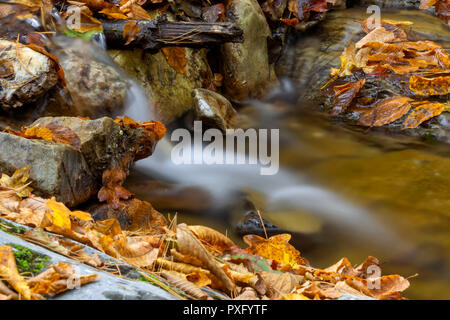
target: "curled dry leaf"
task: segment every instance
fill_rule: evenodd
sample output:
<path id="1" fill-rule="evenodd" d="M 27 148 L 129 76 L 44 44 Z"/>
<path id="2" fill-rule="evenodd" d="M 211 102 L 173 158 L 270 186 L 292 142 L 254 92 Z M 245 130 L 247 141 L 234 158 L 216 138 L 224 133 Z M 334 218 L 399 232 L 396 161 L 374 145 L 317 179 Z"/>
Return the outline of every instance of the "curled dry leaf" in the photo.
<path id="1" fill-rule="evenodd" d="M 288 243 L 291 238 L 291 234 L 280 234 L 271 237 L 268 239 L 263 238 L 256 235 L 248 235 L 244 236 L 244 241 L 250 246 L 245 250 L 249 253 L 259 255 L 267 259 L 271 259 L 280 263 L 289 265 L 294 269 L 302 265 L 308 264 L 307 260 L 301 257 L 299 252 L 293 246 Z"/>
<path id="2" fill-rule="evenodd" d="M 126 175 L 125 171 L 119 166 L 117 166 L 112 169 L 107 169 L 103 172 L 102 177 L 102 181 L 103 185 L 98 194 L 98 198 L 100 202 L 106 202 L 112 205 L 114 209 L 119 209 L 119 201 L 122 199 L 126 200 L 131 198 L 134 195 L 127 190 L 121 185 L 125 182 Z"/>
<path id="3" fill-rule="evenodd" d="M 195 236 L 203 242 L 217 249 L 221 252 L 228 250 L 234 245 L 233 241 L 221 233 L 213 229 L 199 225 L 194 226 L 188 226 L 189 230 L 192 231 Z"/>
<path id="4" fill-rule="evenodd" d="M 162 276 L 170 283 L 174 286 L 182 290 L 191 295 L 195 298 L 201 300 L 207 300 L 209 296 L 205 293 L 198 287 L 194 284 L 188 281 L 168 272 L 162 272 Z"/>
<path id="5" fill-rule="evenodd" d="M 364 279 L 356 277 L 347 277 L 346 282 L 348 285 L 352 287 L 366 295 L 378 299 L 382 299 L 386 297 L 391 297 L 393 294 L 401 292 L 407 289 L 410 285 L 408 280 L 398 275 L 387 275 L 389 276 L 376 277 L 372 277 L 368 279 Z"/>
<path id="6" fill-rule="evenodd" d="M 167 270 L 171 270 L 186 274 L 197 273 L 209 274 L 209 270 L 203 269 L 204 268 L 195 267 L 185 263 L 181 263 L 175 262 L 161 258 L 157 258 L 159 259 L 156 259 L 156 264 L 162 268 Z"/>
<path id="7" fill-rule="evenodd" d="M 201 272 L 195 272 L 188 274 L 186 277 L 187 280 L 193 283 L 200 288 L 206 286 L 211 285 L 212 281 L 211 280 L 205 273 Z"/>
<path id="8" fill-rule="evenodd" d="M 359 125 L 373 127 L 382 126 L 393 122 L 405 115 L 409 111 L 411 107 L 410 101 L 412 101 L 412 99 L 405 97 L 393 97 L 384 99 L 379 102 L 370 110 L 363 113 L 360 118 L 358 122 Z"/>
<path id="9" fill-rule="evenodd" d="M 0 279 L 7 281 L 19 294 L 22 297 L 26 300 L 32 299 L 32 294 L 30 289 L 28 285 L 22 276 L 18 272 L 16 263 L 13 251 L 10 246 L 0 246 Z"/>
<path id="10" fill-rule="evenodd" d="M 222 282 L 229 291 L 234 292 L 235 286 L 231 279 L 227 275 L 220 267 L 214 258 L 206 249 L 187 227 L 185 224 L 179 224 L 177 227 L 177 242 L 178 248 L 181 253 L 186 255 L 190 255 L 195 257 L 202 261 L 203 265 Z"/>
<path id="11" fill-rule="evenodd" d="M 335 288 L 334 284 L 327 283 L 321 282 L 313 282 L 308 286 L 304 287 L 299 290 L 297 290 L 297 292 L 309 298 L 313 299 L 317 298 L 324 299 L 336 299 L 342 296 L 342 293 Z"/>
<path id="12" fill-rule="evenodd" d="M 445 108 L 443 104 L 439 103 L 434 103 L 428 102 L 418 106 L 409 114 L 404 123 L 402 129 L 415 128 L 427 120 L 439 115 L 443 112 Z"/>

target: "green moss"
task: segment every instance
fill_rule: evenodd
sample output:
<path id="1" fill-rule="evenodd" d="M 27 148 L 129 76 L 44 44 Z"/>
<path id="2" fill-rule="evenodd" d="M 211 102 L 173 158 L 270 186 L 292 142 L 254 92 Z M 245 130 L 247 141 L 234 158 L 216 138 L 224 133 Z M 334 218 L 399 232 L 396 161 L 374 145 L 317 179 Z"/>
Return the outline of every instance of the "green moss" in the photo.
<path id="1" fill-rule="evenodd" d="M 17 267 L 20 274 L 24 274 L 32 276 L 35 276 L 40 273 L 46 268 L 50 265 L 50 258 L 44 255 L 36 253 L 28 248 L 15 244 L 6 244 L 14 248 L 14 253 L 16 260 Z"/>
<path id="2" fill-rule="evenodd" d="M 22 227 L 14 226 L 16 225 L 7 222 L 3 220 L 0 220 L 0 230 L 10 234 L 21 234 L 25 233 L 26 229 Z"/>

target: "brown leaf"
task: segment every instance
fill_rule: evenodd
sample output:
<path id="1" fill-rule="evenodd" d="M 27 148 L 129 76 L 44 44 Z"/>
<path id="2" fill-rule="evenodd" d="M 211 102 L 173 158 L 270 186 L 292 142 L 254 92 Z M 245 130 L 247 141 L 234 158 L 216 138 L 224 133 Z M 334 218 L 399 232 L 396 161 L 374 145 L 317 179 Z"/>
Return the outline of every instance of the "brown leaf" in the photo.
<path id="1" fill-rule="evenodd" d="M 362 48 L 365 45 L 370 42 L 375 42 L 373 41 L 385 43 L 393 41 L 396 38 L 393 32 L 390 32 L 386 30 L 386 29 L 382 27 L 378 27 L 373 30 L 354 45 L 358 49 Z"/>
<path id="2" fill-rule="evenodd" d="M 336 115 L 345 112 L 348 107 L 352 102 L 361 89 L 365 85 L 366 80 L 364 78 L 360 80 L 353 82 L 349 82 L 343 85 L 333 87 L 336 97 L 336 102 L 332 110 L 332 115 Z"/>
<path id="3" fill-rule="evenodd" d="M 392 294 L 404 291 L 410 286 L 409 281 L 402 277 L 398 275 L 391 275 L 387 276 L 377 277 L 372 277 L 369 279 L 363 279 L 356 277 L 347 277 L 346 282 L 348 285 L 373 298 L 379 299 L 390 296 Z"/>
<path id="4" fill-rule="evenodd" d="M 98 198 L 101 203 L 105 201 L 109 204 L 113 204 L 112 205 L 114 209 L 119 209 L 119 201 L 122 199 L 130 199 L 134 195 L 121 186 L 126 177 L 126 173 L 119 167 L 121 166 L 117 166 L 112 169 L 107 169 L 103 172 L 102 179 L 103 186 L 98 193 Z"/>
<path id="5" fill-rule="evenodd" d="M 296 291 L 301 294 L 302 294 L 307 297 L 313 299 L 317 298 L 324 299 L 336 299 L 342 296 L 342 293 L 337 290 L 333 284 L 321 282 L 314 282 L 309 285 L 309 286 L 301 288 L 301 289 Z"/>
<path id="6" fill-rule="evenodd" d="M 206 249 L 187 227 L 187 225 L 183 224 L 179 224 L 177 227 L 177 243 L 179 251 L 183 254 L 187 255 L 191 255 L 202 261 L 205 267 L 221 281 L 229 291 L 234 292 L 235 286 L 231 279 L 228 276 L 222 269 L 214 258 Z"/>
<path id="7" fill-rule="evenodd" d="M 32 299 L 31 291 L 29 287 L 22 276 L 18 273 L 16 262 L 12 248 L 9 246 L 0 246 L 0 278 L 8 282 L 20 295 L 22 297 L 27 300 Z"/>
<path id="8" fill-rule="evenodd" d="M 0 59 L 0 78 L 5 78 L 9 77 L 14 74 L 14 68 L 11 62 L 5 59 Z"/>
<path id="9" fill-rule="evenodd" d="M 382 126 L 393 122 L 405 115 L 409 111 L 411 107 L 410 103 L 411 99 L 406 97 L 393 97 L 384 99 L 377 103 L 372 109 L 368 111 L 363 113 L 359 119 L 358 124 L 364 126 Z"/>
<path id="10" fill-rule="evenodd" d="M 177 72 L 183 74 L 186 72 L 186 51 L 184 47 L 166 47 L 161 49 L 161 50 L 165 57 L 169 65 Z"/>
<path id="11" fill-rule="evenodd" d="M 402 129 L 415 128 L 424 122 L 430 119 L 439 115 L 443 112 L 445 108 L 443 104 L 438 103 L 434 103 L 428 102 L 429 103 L 422 104 L 418 106 L 409 114 L 404 123 Z"/>
<path id="12" fill-rule="evenodd" d="M 215 230 L 201 225 L 187 227 L 193 232 L 195 236 L 203 242 L 217 249 L 221 252 L 228 250 L 234 245 L 233 241 L 221 233 Z"/>
<path id="13" fill-rule="evenodd" d="M 113 7 L 102 9 L 104 10 L 99 11 L 100 14 L 102 14 L 111 19 L 120 20 L 125 20 L 129 18 L 118 8 L 114 6 L 111 6 Z"/>
<path id="14" fill-rule="evenodd" d="M 136 39 L 137 34 L 139 34 L 140 30 L 135 20 L 129 20 L 125 25 L 123 31 L 123 38 L 126 40 L 125 45 L 127 45 L 129 44 Z"/>
<path id="15" fill-rule="evenodd" d="M 419 95 L 425 96 L 440 95 L 446 95 L 450 93 L 450 75 L 443 76 L 431 77 L 424 77 L 417 75 L 410 76 L 409 85 L 410 90 Z"/>
<path id="16" fill-rule="evenodd" d="M 267 292 L 266 293 L 268 297 L 274 300 L 278 300 L 282 296 L 285 294 L 291 293 L 296 286 L 299 282 L 297 277 L 289 272 L 283 273 L 277 273 L 265 271 L 258 273 L 261 277 L 265 284 Z"/>

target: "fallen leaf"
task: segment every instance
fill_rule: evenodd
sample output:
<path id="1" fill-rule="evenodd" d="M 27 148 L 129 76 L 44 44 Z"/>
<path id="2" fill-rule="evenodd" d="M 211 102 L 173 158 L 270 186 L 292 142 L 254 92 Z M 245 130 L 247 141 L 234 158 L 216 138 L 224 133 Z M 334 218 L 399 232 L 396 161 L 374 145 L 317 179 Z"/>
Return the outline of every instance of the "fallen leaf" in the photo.
<path id="1" fill-rule="evenodd" d="M 32 190 L 33 189 L 27 185 L 30 183 L 27 183 L 30 173 L 30 166 L 26 166 L 16 170 L 11 177 L 3 173 L 0 179 L 0 185 L 1 187 L 13 189 L 17 195 L 22 198 L 29 196 Z"/>
<path id="2" fill-rule="evenodd" d="M 409 86 L 410 90 L 419 95 L 425 96 L 440 95 L 446 95 L 450 93 L 450 75 L 443 76 L 431 77 L 424 77 L 417 75 L 411 75 L 409 82 Z"/>
<path id="3" fill-rule="evenodd" d="M 169 65 L 177 72 L 183 74 L 185 74 L 186 70 L 186 51 L 184 47 L 166 47 L 161 49 L 161 50 L 165 57 Z"/>
<path id="4" fill-rule="evenodd" d="M 244 241 L 250 246 L 245 250 L 251 254 L 256 254 L 268 259 L 276 260 L 279 263 L 283 263 L 289 265 L 294 269 L 302 265 L 308 264 L 307 260 L 301 257 L 299 252 L 293 246 L 288 243 L 291 238 L 291 234 L 280 234 L 271 237 L 268 239 L 263 238 L 256 235 L 248 235 L 244 236 Z"/>
<path id="5" fill-rule="evenodd" d="M 385 43 L 393 41 L 396 38 L 394 33 L 392 32 L 387 31 L 386 29 L 382 27 L 377 27 L 379 28 L 376 28 L 370 32 L 368 34 L 355 44 L 356 49 L 360 49 L 361 48 L 365 45 L 370 42 L 380 42 Z"/>
<path id="6" fill-rule="evenodd" d="M 221 233 L 213 229 L 203 226 L 198 225 L 196 226 L 188 226 L 189 230 L 193 232 L 195 236 L 203 242 L 217 249 L 221 252 L 225 251 L 230 249 L 235 244 L 230 239 Z"/>
<path id="7" fill-rule="evenodd" d="M 198 287 L 194 284 L 186 280 L 168 272 L 162 272 L 162 276 L 170 283 L 176 287 L 180 289 L 181 289 L 195 298 L 201 300 L 207 300 L 209 296 L 205 293 Z"/>
<path id="8" fill-rule="evenodd" d="M 411 99 L 406 97 L 393 97 L 384 99 L 379 102 L 372 108 L 368 111 L 363 113 L 359 119 L 358 124 L 364 126 L 373 127 L 382 126 L 393 122 L 405 115 L 409 111 L 411 107 L 410 103 Z"/>
<path id="9" fill-rule="evenodd" d="M 366 81 L 365 79 L 361 79 L 361 80 L 353 82 L 349 82 L 343 85 L 333 87 L 336 97 L 336 102 L 332 110 L 332 115 L 336 115 L 345 112 L 348 107 L 352 102 L 361 89 L 364 85 Z"/>
<path id="10" fill-rule="evenodd" d="M 31 300 L 32 298 L 31 291 L 29 287 L 23 277 L 18 272 L 16 263 L 13 251 L 10 246 L 0 246 L 0 278 L 6 281 L 26 300 Z"/>

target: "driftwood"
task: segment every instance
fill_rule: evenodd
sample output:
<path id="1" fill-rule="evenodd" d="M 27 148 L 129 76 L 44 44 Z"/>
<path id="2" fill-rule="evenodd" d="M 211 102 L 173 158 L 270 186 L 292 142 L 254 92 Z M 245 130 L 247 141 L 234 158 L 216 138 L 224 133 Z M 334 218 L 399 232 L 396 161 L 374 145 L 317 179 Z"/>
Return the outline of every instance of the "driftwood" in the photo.
<path id="1" fill-rule="evenodd" d="M 126 39 L 123 36 L 123 30 L 128 20 L 112 21 L 102 21 L 104 32 L 108 47 L 115 48 L 142 48 L 146 50 L 156 50 L 166 46 L 177 46 L 200 47 L 228 42 L 243 42 L 243 31 L 233 23 L 227 22 L 214 23 L 198 22 L 173 22 L 165 20 L 135 20 L 140 31 L 132 42 L 125 46 Z"/>

